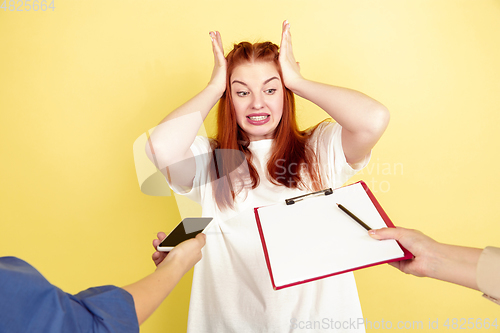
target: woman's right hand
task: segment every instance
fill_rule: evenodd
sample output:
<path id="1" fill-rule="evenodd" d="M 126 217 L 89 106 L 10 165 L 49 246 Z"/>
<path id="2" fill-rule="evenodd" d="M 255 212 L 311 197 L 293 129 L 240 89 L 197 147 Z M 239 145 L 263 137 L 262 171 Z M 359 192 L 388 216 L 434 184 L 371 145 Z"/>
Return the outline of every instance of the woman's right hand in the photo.
<path id="1" fill-rule="evenodd" d="M 210 81 L 208 86 L 213 86 L 219 91 L 221 96 L 225 92 L 226 88 L 226 81 L 227 63 L 224 54 L 222 40 L 220 33 L 217 31 L 214 32 L 212 30 L 209 34 L 211 38 L 212 42 L 212 46 L 214 57 L 214 67 Z"/>

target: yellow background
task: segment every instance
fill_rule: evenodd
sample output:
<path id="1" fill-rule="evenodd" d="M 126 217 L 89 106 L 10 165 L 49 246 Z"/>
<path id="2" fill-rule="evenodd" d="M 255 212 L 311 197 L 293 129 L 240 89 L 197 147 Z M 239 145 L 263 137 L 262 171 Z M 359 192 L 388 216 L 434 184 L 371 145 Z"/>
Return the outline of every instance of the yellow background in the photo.
<path id="1" fill-rule="evenodd" d="M 51 282 L 72 293 L 93 286 L 106 284 L 125 285 L 153 271 L 151 241 L 159 230 L 170 230 L 179 219 L 174 197 L 152 197 L 141 194 L 135 172 L 132 148 L 135 139 L 204 87 L 211 75 L 212 62 L 209 30 L 221 30 L 227 52 L 233 42 L 270 40 L 279 43 L 282 20 L 290 20 L 295 54 L 306 78 L 363 91 L 388 106 L 392 117 L 388 130 L 375 148 L 370 164 L 355 180 L 364 178 L 396 225 L 419 229 L 440 241 L 476 247 L 500 244 L 500 206 L 498 165 L 500 109 L 500 2 L 496 0 L 469 0 L 195 1 L 55 0 L 55 11 L 0 11 L 0 255 L 20 256 L 38 268 Z M 356 272 L 363 313 L 368 320 L 379 323 L 422 322 L 427 331 L 429 322 L 438 320 L 441 331 L 446 318 L 498 319 L 499 307 L 481 297 L 479 292 L 431 279 L 407 276 L 387 265 Z M 142 332 L 185 332 L 191 277 L 189 273 L 158 311 L 142 326 Z M 312 125 L 326 115 L 308 102 L 299 101 L 301 127 Z M 213 114 L 206 123 L 209 133 L 213 133 Z"/>

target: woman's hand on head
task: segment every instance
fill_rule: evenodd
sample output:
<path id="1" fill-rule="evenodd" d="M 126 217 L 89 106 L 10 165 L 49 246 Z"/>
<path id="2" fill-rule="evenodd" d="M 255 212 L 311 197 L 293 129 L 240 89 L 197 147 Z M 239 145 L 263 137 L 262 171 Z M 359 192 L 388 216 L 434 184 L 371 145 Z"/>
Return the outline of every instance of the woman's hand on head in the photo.
<path id="1" fill-rule="evenodd" d="M 300 70 L 299 63 L 295 59 L 293 52 L 292 46 L 290 29 L 290 25 L 288 21 L 284 21 L 282 27 L 282 33 L 279 56 L 279 62 L 281 67 L 283 78 L 284 83 L 287 88 L 293 91 L 300 83 L 303 79 L 302 75 L 300 74 Z"/>
<path id="2" fill-rule="evenodd" d="M 214 32 L 212 30 L 209 34 L 211 38 L 212 43 L 212 47 L 214 58 L 214 67 L 210 81 L 208 86 L 213 86 L 219 91 L 221 96 L 224 92 L 226 88 L 226 82 L 227 62 L 224 55 L 222 40 L 220 33 L 217 31 Z"/>

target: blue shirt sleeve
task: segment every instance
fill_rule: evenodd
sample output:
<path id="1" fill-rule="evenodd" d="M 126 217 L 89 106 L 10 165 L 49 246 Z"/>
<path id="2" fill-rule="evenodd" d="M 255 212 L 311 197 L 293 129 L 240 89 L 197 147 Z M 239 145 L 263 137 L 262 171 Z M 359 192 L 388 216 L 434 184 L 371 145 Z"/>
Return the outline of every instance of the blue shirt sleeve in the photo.
<path id="1" fill-rule="evenodd" d="M 132 296 L 123 289 L 113 286 L 106 286 L 91 288 L 74 295 L 67 294 L 47 281 L 39 272 L 26 262 L 14 257 L 0 257 L 0 332 L 22 333 L 29 332 L 48 332 L 52 333 L 65 332 L 78 333 L 82 332 L 108 333 L 113 332 L 134 333 L 139 332 L 139 327 Z"/>

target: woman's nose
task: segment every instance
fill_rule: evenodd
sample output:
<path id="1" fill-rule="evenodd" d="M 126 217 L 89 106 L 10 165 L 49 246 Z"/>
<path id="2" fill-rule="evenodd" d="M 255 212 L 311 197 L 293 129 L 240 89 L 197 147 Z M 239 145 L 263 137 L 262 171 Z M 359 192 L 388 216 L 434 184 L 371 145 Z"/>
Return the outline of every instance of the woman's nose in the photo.
<path id="1" fill-rule="evenodd" d="M 264 104 L 264 102 L 263 97 L 259 94 L 254 94 L 253 97 L 252 104 L 252 108 L 255 109 L 259 109 L 263 108 Z"/>

